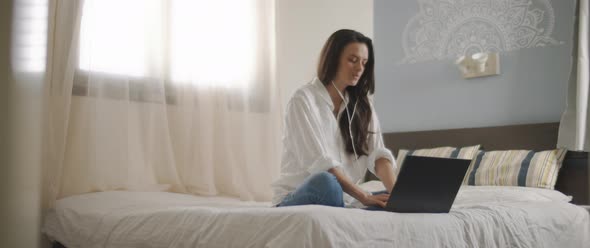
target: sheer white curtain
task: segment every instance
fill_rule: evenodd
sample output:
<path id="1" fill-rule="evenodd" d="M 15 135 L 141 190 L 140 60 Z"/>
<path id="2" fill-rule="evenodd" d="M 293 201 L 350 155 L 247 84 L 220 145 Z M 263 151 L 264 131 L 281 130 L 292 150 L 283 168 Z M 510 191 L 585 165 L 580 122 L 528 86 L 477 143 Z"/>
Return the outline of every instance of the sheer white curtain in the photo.
<path id="1" fill-rule="evenodd" d="M 590 72 L 589 54 L 588 50 L 589 46 L 589 18 L 588 14 L 589 8 L 589 0 L 579 0 L 578 5 L 579 10 L 578 14 L 577 31 L 576 53 L 573 57 L 577 59 L 573 61 L 573 68 L 569 81 L 566 110 L 563 113 L 559 128 L 558 147 L 564 147 L 571 150 L 582 151 L 590 151 L 590 133 L 588 130 L 588 104 Z"/>
<path id="2" fill-rule="evenodd" d="M 269 184 L 279 172 L 281 109 L 274 72 L 274 3 L 270 0 L 81 0 L 53 0 L 49 35 L 47 91 L 44 172 L 45 202 L 50 206 L 55 199 L 79 193 L 108 190 L 163 190 L 204 195 L 231 195 L 246 200 L 269 200 L 271 196 Z"/>

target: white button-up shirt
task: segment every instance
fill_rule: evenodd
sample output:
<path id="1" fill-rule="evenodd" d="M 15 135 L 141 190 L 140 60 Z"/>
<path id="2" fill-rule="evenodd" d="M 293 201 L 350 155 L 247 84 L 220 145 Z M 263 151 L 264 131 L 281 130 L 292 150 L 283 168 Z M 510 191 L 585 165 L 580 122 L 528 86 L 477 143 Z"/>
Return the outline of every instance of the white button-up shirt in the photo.
<path id="1" fill-rule="evenodd" d="M 296 91 L 287 106 L 283 136 L 283 150 L 280 177 L 272 183 L 274 192 L 273 205 L 279 204 L 287 194 L 295 190 L 310 175 L 328 170 L 334 167 L 340 167 L 346 176 L 358 184 L 362 181 L 367 169 L 375 175 L 375 161 L 382 157 L 390 160 L 396 171 L 397 166 L 391 152 L 384 145 L 377 116 L 371 102 L 371 106 L 373 115 L 368 129 L 375 134 L 369 133 L 368 148 L 369 156 L 363 155 L 355 162 L 354 155 L 347 152 L 341 135 L 338 121 L 345 110 L 345 102 L 341 104 L 336 119 L 333 113 L 334 105 L 326 88 L 319 79 L 315 78 L 312 82 L 303 86 Z M 351 205 L 354 199 L 344 192 L 344 201 L 347 206 Z M 346 103 L 349 95 L 345 95 Z"/>

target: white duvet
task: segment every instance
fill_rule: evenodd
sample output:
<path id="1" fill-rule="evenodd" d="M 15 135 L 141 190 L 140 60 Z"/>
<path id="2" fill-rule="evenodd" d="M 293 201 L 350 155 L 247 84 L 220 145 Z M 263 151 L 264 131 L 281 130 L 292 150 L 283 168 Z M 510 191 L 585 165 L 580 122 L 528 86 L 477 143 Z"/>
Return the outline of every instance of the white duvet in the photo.
<path id="1" fill-rule="evenodd" d="M 241 202 L 235 199 L 203 197 L 160 192 L 105 192 L 80 195 L 59 200 L 54 210 L 47 216 L 42 231 L 53 240 L 58 240 L 68 248 L 119 247 L 340 247 L 544 247 L 590 247 L 590 221 L 588 212 L 582 208 L 568 203 L 569 198 L 557 191 L 522 187 L 507 187 L 463 186 L 460 191 L 449 214 L 407 214 L 318 206 L 304 206 L 277 208 L 269 207 L 270 203 Z"/>

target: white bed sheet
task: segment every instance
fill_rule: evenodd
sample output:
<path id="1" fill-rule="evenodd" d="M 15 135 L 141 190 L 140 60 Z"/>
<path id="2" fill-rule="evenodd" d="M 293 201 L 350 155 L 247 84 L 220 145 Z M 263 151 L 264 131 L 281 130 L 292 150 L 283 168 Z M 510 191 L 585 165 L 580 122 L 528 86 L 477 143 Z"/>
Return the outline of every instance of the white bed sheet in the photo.
<path id="1" fill-rule="evenodd" d="M 58 240 L 69 248 L 84 247 L 140 247 L 144 248 L 155 247 L 577 247 L 590 247 L 590 217 L 585 209 L 568 203 L 569 198 L 557 191 L 519 187 L 508 187 L 462 186 L 450 214 L 404 214 L 356 209 L 334 208 L 314 205 L 278 208 L 271 208 L 270 203 L 242 202 L 236 199 L 215 197 L 203 197 L 161 192 L 108 192 L 92 193 L 65 198 L 58 201 L 55 209 L 47 215 L 42 231 L 53 240 Z"/>

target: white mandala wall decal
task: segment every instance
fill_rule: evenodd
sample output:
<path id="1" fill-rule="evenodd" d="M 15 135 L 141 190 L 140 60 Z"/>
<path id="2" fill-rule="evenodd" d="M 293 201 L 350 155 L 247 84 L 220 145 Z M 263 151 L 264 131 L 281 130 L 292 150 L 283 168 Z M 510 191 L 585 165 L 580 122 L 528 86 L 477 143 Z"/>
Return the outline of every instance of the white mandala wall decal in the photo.
<path id="1" fill-rule="evenodd" d="M 555 15 L 554 10 L 549 0 L 418 0 L 420 11 L 407 23 L 402 36 L 402 41 L 405 57 L 400 63 L 413 63 L 451 58 L 456 58 L 461 55 L 487 51 L 492 52 L 514 51 L 525 48 L 564 44 L 551 37 L 555 23 Z"/>

